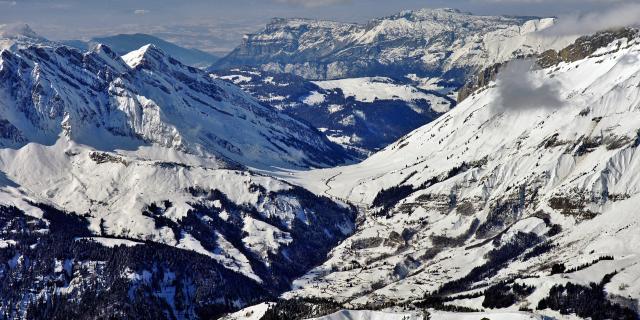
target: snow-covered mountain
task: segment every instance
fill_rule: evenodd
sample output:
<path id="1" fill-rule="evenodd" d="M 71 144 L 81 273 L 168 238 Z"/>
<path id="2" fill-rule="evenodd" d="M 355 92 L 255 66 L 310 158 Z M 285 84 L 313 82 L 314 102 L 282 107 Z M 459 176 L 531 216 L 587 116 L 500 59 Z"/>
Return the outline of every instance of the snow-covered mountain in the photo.
<path id="1" fill-rule="evenodd" d="M 137 318 L 209 318 L 272 297 L 289 288 L 290 281 L 323 261 L 328 251 L 354 230 L 355 209 L 277 179 L 257 173 L 253 169 L 299 168 L 335 165 L 345 160 L 344 151 L 310 126 L 261 103 L 230 83 L 213 79 L 205 72 L 182 64 L 154 46 L 147 46 L 120 57 L 104 44 L 87 53 L 43 39 L 25 27 L 2 29 L 0 60 L 0 268 L 0 313 L 10 318 L 99 318 L 107 315 Z"/>
<path id="2" fill-rule="evenodd" d="M 258 98 L 310 123 L 324 133 L 330 140 L 342 145 L 360 158 L 383 148 L 409 132 L 435 119 L 456 105 L 456 99 L 466 97 L 484 77 L 474 76 L 481 70 L 516 57 L 537 54 L 550 49 L 559 49 L 573 40 L 572 36 L 543 36 L 538 32 L 553 26 L 554 18 L 478 16 L 452 9 L 423 9 L 414 11 L 405 11 L 393 16 L 373 20 L 366 24 L 358 24 L 302 19 L 275 19 L 259 33 L 247 35 L 242 45 L 209 69 L 215 77 L 231 81 Z M 468 86 L 462 86 L 473 79 Z"/>
<path id="3" fill-rule="evenodd" d="M 262 34 L 249 36 L 244 44 L 264 40 L 258 51 L 267 53 L 284 42 L 320 63 L 318 67 L 291 56 L 291 67 L 255 62 L 261 68 L 292 72 L 322 80 L 308 81 L 298 76 L 248 69 L 211 73 L 184 65 L 153 45 L 120 56 L 104 44 L 84 52 L 44 39 L 25 26 L 0 27 L 0 312 L 6 318 L 140 318 L 211 319 L 248 306 L 227 319 L 481 319 L 541 319 L 552 318 L 638 319 L 640 292 L 640 257 L 637 208 L 640 203 L 640 33 L 634 29 L 615 30 L 584 37 L 564 49 L 558 46 L 568 39 L 540 38 L 532 32 L 546 27 L 553 20 L 503 17 L 478 17 L 447 9 L 406 12 L 363 25 L 303 20 L 277 20 Z M 343 128 L 332 122 L 359 117 L 377 125 L 376 110 L 395 103 L 394 112 L 414 107 L 415 114 L 441 115 L 358 164 L 339 166 L 350 159 L 342 148 L 328 140 L 347 137 L 346 130 L 363 130 L 345 121 Z M 471 71 L 492 66 L 470 86 L 467 98 L 454 108 L 435 101 L 451 99 L 451 90 Z M 349 58 L 345 65 L 361 69 L 341 72 L 332 57 Z M 535 54 L 532 60 L 498 64 L 515 56 Z"/>
<path id="4" fill-rule="evenodd" d="M 1 61 L 2 92 L 3 96 L 1 114 L 5 127 L 10 128 L 2 138 L 5 146 L 21 146 L 31 141 L 51 145 L 63 134 L 71 140 L 104 149 L 113 148 L 115 144 L 127 143 L 132 147 L 153 144 L 223 161 L 256 167 L 326 166 L 338 164 L 345 159 L 341 149 L 327 140 L 315 129 L 259 102 L 238 88 L 226 82 L 213 79 L 200 70 L 185 66 L 152 45 L 145 46 L 120 58 L 107 46 L 97 46 L 94 51 L 83 53 L 65 46 L 51 43 L 34 44 L 38 39 L 31 38 L 25 42 L 17 42 L 2 52 Z"/>
<path id="5" fill-rule="evenodd" d="M 123 55 L 148 44 L 152 44 L 156 47 L 183 63 L 190 66 L 204 68 L 211 66 L 214 62 L 218 60 L 218 57 L 206 52 L 196 49 L 182 47 L 154 36 L 146 34 L 119 34 L 117 35 L 91 38 L 89 41 L 73 40 L 63 41 L 64 44 L 75 47 L 81 50 L 86 51 L 92 50 L 93 47 L 99 44 L 107 45 L 111 49 L 119 55 Z"/>
<path id="6" fill-rule="evenodd" d="M 248 65 L 266 70 L 293 73 L 308 79 L 319 80 L 377 76 L 400 78 L 413 74 L 423 78 L 436 78 L 446 84 L 462 85 L 467 76 L 491 64 L 508 60 L 514 57 L 535 53 L 551 48 L 559 49 L 570 42 L 570 38 L 539 37 L 536 32 L 552 25 L 554 20 L 550 18 L 486 16 L 477 16 L 452 9 L 424 9 L 413 11 L 405 11 L 393 16 L 373 20 L 365 24 L 359 24 L 301 19 L 275 19 L 260 32 L 247 35 L 240 46 L 214 65 L 214 70 Z"/>
<path id="7" fill-rule="evenodd" d="M 313 190 L 352 202 L 367 212 L 356 232 L 332 251 L 329 260 L 294 282 L 295 289 L 284 296 L 321 298 L 339 302 L 342 307 L 378 309 L 392 306 L 452 310 L 523 310 L 560 318 L 570 317 L 600 319 L 637 319 L 640 295 L 640 252 L 637 245 L 640 220 L 637 209 L 640 202 L 640 38 L 637 31 L 621 30 L 579 39 L 567 52 L 581 53 L 572 56 L 549 52 L 539 60 L 540 68 L 521 62 L 513 62 L 499 74 L 497 79 L 475 93 L 439 119 L 411 133 L 358 165 L 297 173 L 289 179 Z M 549 56 L 561 57 L 550 64 Z"/>
<path id="8" fill-rule="evenodd" d="M 357 24 L 305 19 L 275 19 L 260 32 L 246 36 L 242 45 L 209 69 L 215 76 L 231 81 L 258 98 L 310 123 L 324 133 L 331 140 L 342 145 L 361 158 L 383 148 L 409 132 L 432 121 L 456 105 L 456 99 L 462 100 L 477 87 L 476 82 L 483 86 L 494 73 L 475 75 L 481 71 L 516 57 L 538 54 L 549 49 L 560 49 L 576 38 L 571 36 L 550 36 L 539 32 L 553 26 L 554 18 L 478 16 L 452 9 L 422 9 L 373 20 L 366 24 Z"/>
<path id="9" fill-rule="evenodd" d="M 212 77 L 226 80 L 237 85 L 263 102 L 271 105 L 291 115 L 306 121 L 324 133 L 328 139 L 343 146 L 355 156 L 362 158 L 385 147 L 411 131 L 431 121 L 452 108 L 455 104 L 455 100 L 447 95 L 450 89 L 419 83 L 412 83 L 411 78 L 400 81 L 382 77 L 357 78 L 327 81 L 310 81 L 292 74 L 262 71 L 255 68 L 246 68 L 212 72 Z"/>

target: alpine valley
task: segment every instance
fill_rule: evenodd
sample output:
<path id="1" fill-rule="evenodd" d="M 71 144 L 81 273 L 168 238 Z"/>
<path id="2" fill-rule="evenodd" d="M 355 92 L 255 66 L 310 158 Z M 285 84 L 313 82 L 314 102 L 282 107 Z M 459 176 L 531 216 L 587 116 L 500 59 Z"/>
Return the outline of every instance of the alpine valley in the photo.
<path id="1" fill-rule="evenodd" d="M 197 69 L 166 51 L 187 53 L 159 40 L 125 53 L 95 39 L 88 43 L 50 41 L 24 25 L 0 25 L 0 319 L 386 319 L 639 319 L 640 299 L 640 113 L 640 30 L 622 27 L 581 36 L 553 33 L 556 18 L 478 16 L 451 9 L 422 9 L 358 24 L 300 19 L 276 19 L 208 69 Z"/>
<path id="2" fill-rule="evenodd" d="M 453 9 L 422 9 L 373 20 L 365 24 L 358 24 L 302 19 L 275 19 L 260 32 L 246 36 L 240 46 L 209 68 L 215 76 L 232 81 L 264 102 L 307 121 L 326 134 L 329 139 L 343 146 L 355 157 L 362 158 L 385 147 L 415 129 L 435 119 L 455 106 L 459 94 L 465 96 L 472 88 L 460 88 L 486 67 L 518 57 L 533 55 L 548 49 L 561 49 L 575 40 L 572 36 L 540 36 L 540 32 L 554 25 L 552 18 L 476 16 Z"/>

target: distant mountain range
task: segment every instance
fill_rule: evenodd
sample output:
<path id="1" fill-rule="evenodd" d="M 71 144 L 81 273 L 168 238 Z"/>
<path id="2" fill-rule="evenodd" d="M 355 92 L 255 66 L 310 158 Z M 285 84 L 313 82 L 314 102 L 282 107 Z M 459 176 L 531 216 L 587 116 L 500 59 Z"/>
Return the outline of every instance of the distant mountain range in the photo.
<path id="1" fill-rule="evenodd" d="M 147 44 L 151 44 L 183 63 L 195 67 L 202 68 L 209 67 L 220 58 L 214 55 L 197 49 L 185 48 L 151 35 L 145 34 L 119 34 L 119 35 L 100 37 L 95 37 L 88 41 L 75 40 L 61 41 L 65 44 L 79 49 L 85 51 L 91 50 L 96 44 L 105 44 L 119 55 L 123 55 L 127 53 L 135 50 Z"/>
<path id="2" fill-rule="evenodd" d="M 550 49 L 559 49 L 571 42 L 575 37 L 540 36 L 539 32 L 555 25 L 553 18 L 485 16 L 478 16 L 452 9 L 424 9 L 409 11 L 359 24 L 305 19 L 275 19 L 262 30 L 246 36 L 240 46 L 214 64 L 209 70 L 213 75 L 232 82 L 263 101 L 308 122 L 323 132 L 331 140 L 342 145 L 360 158 L 379 150 L 451 109 L 477 87 L 474 83 L 485 84 L 490 76 L 476 75 L 482 70 L 517 57 L 529 56 Z"/>
<path id="3" fill-rule="evenodd" d="M 211 70 L 247 66 L 256 67 L 263 70 L 292 73 L 311 80 L 320 80 L 378 76 L 382 76 L 400 79 L 412 74 L 422 78 L 433 78 L 452 86 L 461 86 L 470 75 L 491 64 L 539 52 L 548 48 L 560 49 L 574 40 L 570 38 L 537 37 L 535 32 L 550 27 L 555 21 L 551 18 L 487 16 L 478 16 L 452 9 L 424 9 L 413 11 L 407 11 L 391 16 L 372 20 L 365 24 L 359 24 L 303 19 L 275 19 L 260 32 L 247 35 L 240 46 L 214 64 Z"/>

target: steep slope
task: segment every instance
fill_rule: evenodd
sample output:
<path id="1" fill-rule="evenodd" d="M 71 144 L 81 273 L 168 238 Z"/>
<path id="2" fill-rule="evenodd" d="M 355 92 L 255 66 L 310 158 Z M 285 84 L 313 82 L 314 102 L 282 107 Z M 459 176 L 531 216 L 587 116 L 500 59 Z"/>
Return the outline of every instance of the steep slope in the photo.
<path id="1" fill-rule="evenodd" d="M 441 82 L 456 86 L 462 85 L 467 75 L 494 63 L 508 60 L 516 56 L 525 55 L 567 44 L 567 39 L 556 39 L 536 36 L 535 32 L 553 25 L 553 19 L 541 19 L 529 17 L 511 17 L 477 16 L 451 9 L 424 9 L 415 11 L 405 11 L 393 16 L 373 20 L 364 25 L 301 19 L 274 19 L 262 32 L 246 35 L 242 45 L 214 65 L 214 69 L 220 69 L 248 65 L 267 70 L 293 73 L 309 79 L 319 80 L 375 76 L 401 78 L 411 74 L 424 78 L 438 78 Z"/>
<path id="2" fill-rule="evenodd" d="M 213 79 L 197 69 L 185 66 L 153 46 L 146 46 L 125 56 L 121 59 L 106 46 L 99 46 L 93 51 L 84 54 L 64 46 L 52 44 L 30 45 L 19 45 L 15 50 L 3 51 L 0 62 L 2 82 L 2 116 L 6 125 L 14 129 L 15 137 L 5 137 L 7 144 L 16 146 L 28 140 L 51 145 L 62 132 L 73 140 L 97 147 L 110 148 L 111 138 L 100 139 L 101 133 L 127 139 L 132 146 L 150 143 L 251 166 L 259 167 L 324 166 L 337 164 L 345 159 L 341 149 L 328 141 L 313 128 L 260 103 L 233 85 Z"/>
<path id="3" fill-rule="evenodd" d="M 151 44 L 183 63 L 187 65 L 200 68 L 207 68 L 220 58 L 200 50 L 181 47 L 172 43 L 151 35 L 145 34 L 117 34 L 119 35 L 92 38 L 90 41 L 73 40 L 63 41 L 64 44 L 77 48 L 84 51 L 88 51 L 100 43 L 106 45 L 119 55 L 123 55 L 146 45 Z"/>
<path id="4" fill-rule="evenodd" d="M 410 301 L 415 308 L 527 309 L 554 316 L 573 314 L 581 318 L 637 319 L 639 293 L 640 253 L 637 249 L 639 216 L 636 208 L 640 202 L 640 107 L 640 63 L 640 40 L 635 36 L 614 40 L 583 59 L 531 70 L 517 63 L 506 69 L 498 79 L 437 120 L 415 131 L 358 165 L 300 173 L 291 179 L 318 192 L 346 199 L 366 209 L 368 213 L 356 233 L 333 250 L 329 260 L 294 283 L 298 288 L 286 295 L 334 299 L 350 307 L 378 308 Z"/>
<path id="5" fill-rule="evenodd" d="M 355 210 L 277 179 L 256 173 L 251 168 L 326 166 L 344 160 L 344 152 L 311 127 L 255 100 L 231 83 L 212 79 L 201 70 L 185 66 L 153 46 L 146 46 L 121 58 L 103 44 L 86 53 L 39 38 L 22 29 L 5 33 L 0 59 L 0 278 L 0 313 L 11 318 L 69 318 L 88 319 L 119 315 L 134 318 L 210 318 L 274 296 L 288 289 L 291 281 L 324 260 L 328 251 L 354 230 Z"/>
<path id="6" fill-rule="evenodd" d="M 341 145 L 349 150 L 357 157 L 363 157 L 381 149 L 413 130 L 431 121 L 455 105 L 455 101 L 445 95 L 446 88 L 435 88 L 423 89 L 417 86 L 382 77 L 346 79 L 333 81 L 309 81 L 292 74 L 267 72 L 252 68 L 218 71 L 211 73 L 213 77 L 229 81 L 239 86 L 260 100 L 296 117 L 303 119 L 324 133 L 328 139 Z"/>

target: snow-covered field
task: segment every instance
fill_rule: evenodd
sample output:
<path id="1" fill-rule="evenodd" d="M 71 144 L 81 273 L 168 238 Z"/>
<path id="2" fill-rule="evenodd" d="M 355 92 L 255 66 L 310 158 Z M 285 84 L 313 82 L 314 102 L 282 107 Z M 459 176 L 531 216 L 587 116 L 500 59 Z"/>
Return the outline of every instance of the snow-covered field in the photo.
<path id="1" fill-rule="evenodd" d="M 408 101 L 422 99 L 428 100 L 433 97 L 408 85 L 395 84 L 391 79 L 383 77 L 366 77 L 364 78 L 354 78 L 338 80 L 318 81 L 313 82 L 320 87 L 327 90 L 334 89 L 341 89 L 346 97 L 354 97 L 357 101 L 370 102 L 377 100 L 399 100 Z"/>
<path id="2" fill-rule="evenodd" d="M 232 314 L 225 316 L 222 320 L 259 320 L 263 317 L 265 313 L 272 304 L 270 303 L 262 303 L 257 305 L 246 308 Z"/>
<path id="3" fill-rule="evenodd" d="M 326 90 L 331 90 L 340 89 L 346 97 L 353 97 L 356 101 L 365 102 L 373 102 L 379 100 L 393 100 L 408 101 L 423 100 L 428 101 L 433 111 L 440 113 L 448 112 L 450 105 L 449 101 L 439 96 L 427 93 L 407 84 L 399 84 L 388 78 L 382 77 L 367 77 L 363 78 L 353 78 L 337 80 L 319 81 L 313 83 Z M 305 99 L 305 103 L 312 104 L 316 104 L 324 102 L 324 98 L 316 92 Z"/>

